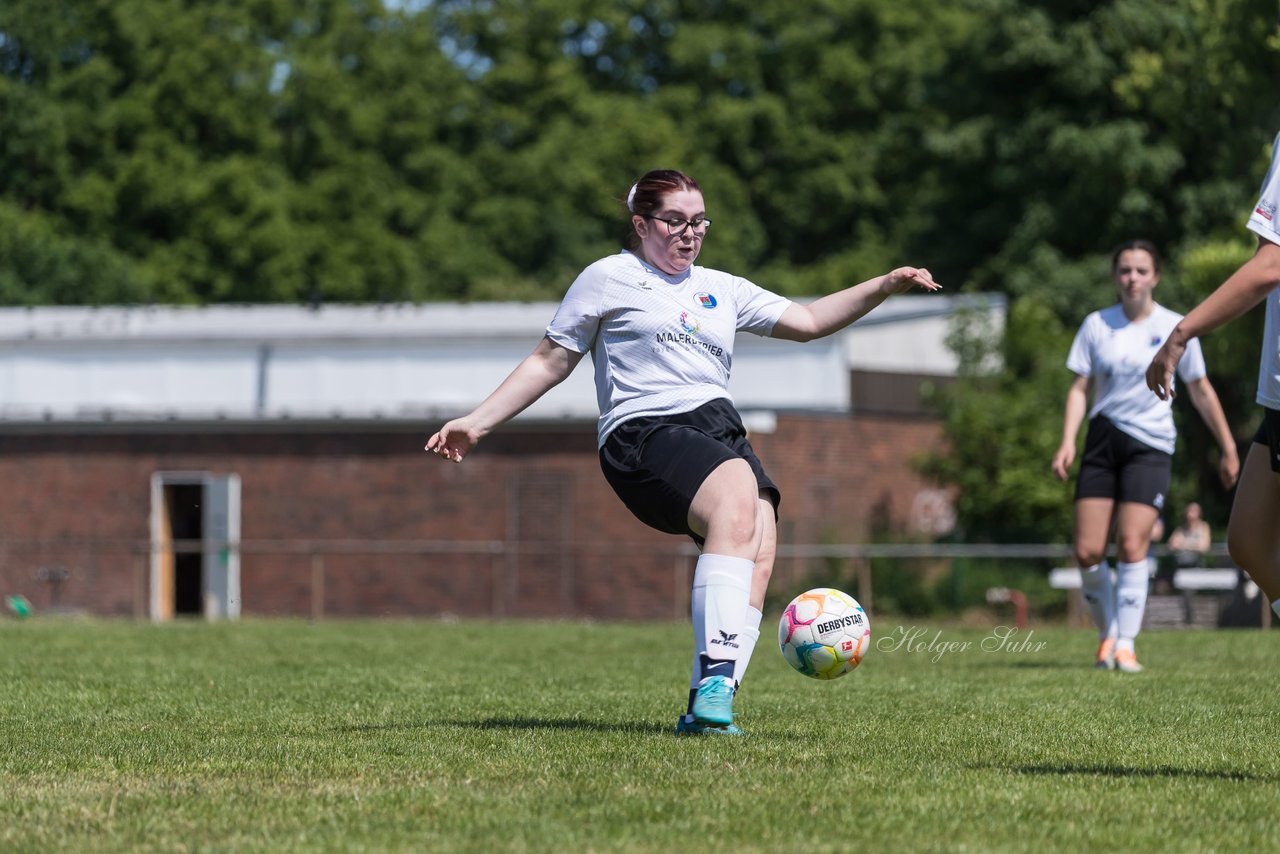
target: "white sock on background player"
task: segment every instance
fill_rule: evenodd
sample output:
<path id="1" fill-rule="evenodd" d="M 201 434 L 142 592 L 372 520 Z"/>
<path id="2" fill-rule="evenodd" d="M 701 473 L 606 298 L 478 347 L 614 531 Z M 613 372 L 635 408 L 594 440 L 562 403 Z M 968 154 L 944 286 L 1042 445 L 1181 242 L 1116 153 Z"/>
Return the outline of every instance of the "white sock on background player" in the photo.
<path id="1" fill-rule="evenodd" d="M 1081 569 L 1082 592 L 1094 623 L 1098 629 L 1100 640 L 1115 636 L 1116 632 L 1115 596 L 1114 587 L 1109 564 L 1105 560 L 1095 566 Z"/>
<path id="2" fill-rule="evenodd" d="M 1147 563 L 1144 559 L 1139 563 L 1117 563 L 1116 605 L 1117 649 L 1133 650 L 1135 638 L 1140 631 L 1149 587 L 1149 575 Z"/>

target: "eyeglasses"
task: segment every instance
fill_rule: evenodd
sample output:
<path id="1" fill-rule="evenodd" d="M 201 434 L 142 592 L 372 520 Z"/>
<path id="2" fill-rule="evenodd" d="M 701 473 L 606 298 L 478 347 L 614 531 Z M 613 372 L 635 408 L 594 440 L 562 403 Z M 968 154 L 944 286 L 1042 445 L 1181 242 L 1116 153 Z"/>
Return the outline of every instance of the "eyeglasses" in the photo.
<path id="1" fill-rule="evenodd" d="M 645 215 L 645 218 L 664 222 L 673 236 L 681 236 L 690 226 L 696 234 L 704 234 L 711 225 L 711 220 L 704 217 L 687 220 L 683 218 L 665 218 L 652 215 Z"/>

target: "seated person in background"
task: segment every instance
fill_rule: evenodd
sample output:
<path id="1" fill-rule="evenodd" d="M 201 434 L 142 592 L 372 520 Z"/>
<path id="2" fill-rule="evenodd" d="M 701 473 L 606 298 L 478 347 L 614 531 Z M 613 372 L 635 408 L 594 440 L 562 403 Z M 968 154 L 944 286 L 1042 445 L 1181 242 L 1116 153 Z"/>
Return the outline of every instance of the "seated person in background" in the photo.
<path id="1" fill-rule="evenodd" d="M 1210 526 L 1202 517 L 1202 511 L 1199 503 L 1191 502 L 1186 506 L 1184 522 L 1172 532 L 1167 543 L 1177 568 L 1199 567 L 1207 565 L 1207 558 L 1211 542 Z"/>

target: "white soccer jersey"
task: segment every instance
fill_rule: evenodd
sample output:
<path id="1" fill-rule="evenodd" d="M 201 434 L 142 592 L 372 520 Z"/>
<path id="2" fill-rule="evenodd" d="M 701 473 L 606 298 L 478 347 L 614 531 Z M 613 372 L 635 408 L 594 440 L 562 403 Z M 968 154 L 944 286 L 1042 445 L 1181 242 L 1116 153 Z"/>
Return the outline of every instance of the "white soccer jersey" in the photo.
<path id="1" fill-rule="evenodd" d="M 1124 313 L 1123 304 L 1118 304 L 1087 315 L 1074 340 L 1067 361 L 1067 367 L 1078 375 L 1093 378 L 1095 395 L 1089 418 L 1102 414 L 1124 433 L 1150 446 L 1173 454 L 1176 436 L 1170 401 L 1162 401 L 1151 392 L 1144 381 L 1147 367 L 1182 316 L 1157 304 L 1145 319 L 1132 323 Z M 1188 343 L 1177 369 L 1178 376 L 1185 382 L 1195 381 L 1207 375 L 1199 340 L 1193 338 Z"/>
<path id="2" fill-rule="evenodd" d="M 1280 290 L 1274 289 L 1268 295 L 1266 303 L 1263 344 L 1261 355 L 1256 399 L 1257 403 L 1267 408 L 1280 410 Z M 1280 244 L 1280 224 L 1277 220 L 1277 209 L 1280 204 L 1280 133 L 1273 144 L 1272 161 L 1261 188 L 1260 197 L 1248 221 L 1248 228 L 1261 237 L 1273 243 Z"/>
<path id="3" fill-rule="evenodd" d="M 546 332 L 552 341 L 578 353 L 592 352 L 599 409 L 598 435 L 601 446 L 612 429 L 629 418 L 687 412 L 717 398 L 731 399 L 728 388 L 735 334 L 740 330 L 767 336 L 791 301 L 729 274 L 697 266 L 676 277 L 669 276 L 642 261 L 636 254 L 624 251 L 597 261 L 585 269 L 570 287 Z"/>

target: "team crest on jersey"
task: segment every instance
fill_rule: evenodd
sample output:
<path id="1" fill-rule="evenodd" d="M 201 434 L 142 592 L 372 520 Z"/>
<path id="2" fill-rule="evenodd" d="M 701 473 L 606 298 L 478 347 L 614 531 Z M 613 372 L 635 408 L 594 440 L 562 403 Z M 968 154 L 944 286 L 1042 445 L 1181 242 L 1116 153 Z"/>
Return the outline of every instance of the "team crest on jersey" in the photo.
<path id="1" fill-rule="evenodd" d="M 699 292 L 694 295 L 700 307 L 706 309 L 714 309 L 718 304 L 716 298 L 712 294 L 705 292 Z"/>
<path id="2" fill-rule="evenodd" d="M 684 331 L 690 335 L 696 335 L 701 329 L 699 321 L 695 318 L 690 317 L 689 312 L 681 312 L 679 322 Z"/>
<path id="3" fill-rule="evenodd" d="M 1153 347 L 1158 345 L 1162 342 L 1162 337 L 1158 335 L 1153 335 L 1150 340 L 1149 345 Z"/>
<path id="4" fill-rule="evenodd" d="M 1256 214 L 1269 222 L 1272 221 L 1276 210 L 1276 204 L 1264 200 L 1260 202 L 1255 211 Z"/>

